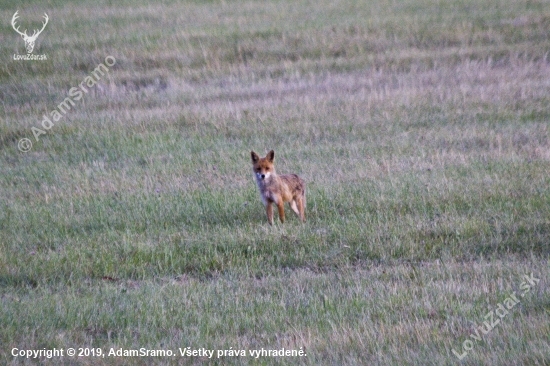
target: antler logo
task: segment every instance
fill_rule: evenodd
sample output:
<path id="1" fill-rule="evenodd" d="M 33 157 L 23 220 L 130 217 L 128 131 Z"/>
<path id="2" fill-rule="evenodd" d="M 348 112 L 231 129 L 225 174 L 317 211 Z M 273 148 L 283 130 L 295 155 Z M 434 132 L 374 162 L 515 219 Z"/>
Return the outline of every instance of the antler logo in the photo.
<path id="1" fill-rule="evenodd" d="M 19 26 L 16 26 L 16 21 L 19 17 L 18 14 L 18 10 L 13 16 L 11 24 L 15 31 L 21 35 L 25 43 L 25 46 L 28 54 L 32 53 L 34 48 L 36 39 L 43 31 L 47 24 L 49 19 L 47 14 L 45 12 L 44 17 L 45 21 L 43 22 L 42 29 L 38 30 L 36 28 L 31 36 L 27 36 L 27 29 L 23 32 L 19 31 Z"/>

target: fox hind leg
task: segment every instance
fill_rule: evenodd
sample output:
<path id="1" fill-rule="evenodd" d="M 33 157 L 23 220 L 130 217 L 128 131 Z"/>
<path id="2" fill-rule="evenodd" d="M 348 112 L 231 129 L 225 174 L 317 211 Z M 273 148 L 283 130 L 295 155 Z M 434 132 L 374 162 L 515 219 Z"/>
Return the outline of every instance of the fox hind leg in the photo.
<path id="1" fill-rule="evenodd" d="M 300 215 L 299 208 L 298 208 L 296 200 L 293 200 L 289 202 L 291 208 L 299 217 Z"/>
<path id="2" fill-rule="evenodd" d="M 297 210 L 293 210 L 298 214 L 302 222 L 305 222 L 305 210 L 306 202 L 305 191 L 303 191 L 301 195 L 296 199 L 297 206 Z"/>

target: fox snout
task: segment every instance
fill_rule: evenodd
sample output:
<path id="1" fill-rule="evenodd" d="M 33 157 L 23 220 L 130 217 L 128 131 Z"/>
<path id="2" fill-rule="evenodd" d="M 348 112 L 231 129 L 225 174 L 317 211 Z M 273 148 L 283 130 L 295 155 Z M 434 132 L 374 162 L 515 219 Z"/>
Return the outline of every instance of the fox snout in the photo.
<path id="1" fill-rule="evenodd" d="M 269 175 L 269 173 L 257 172 L 257 176 L 260 180 L 264 180 L 268 179 Z"/>

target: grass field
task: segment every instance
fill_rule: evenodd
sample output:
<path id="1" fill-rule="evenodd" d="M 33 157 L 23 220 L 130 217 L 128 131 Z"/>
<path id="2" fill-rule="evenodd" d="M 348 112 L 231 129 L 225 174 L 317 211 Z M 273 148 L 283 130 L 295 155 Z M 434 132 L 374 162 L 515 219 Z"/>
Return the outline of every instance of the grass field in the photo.
<path id="1" fill-rule="evenodd" d="M 128 365 L 132 364 L 435 365 L 550 365 L 550 2 L 537 0 L 269 1 L 117 1 L 1 1 L 0 5 L 0 255 L 0 364 Z M 274 148 L 278 173 L 297 173 L 307 181 L 307 222 L 303 225 L 289 209 L 286 223 L 269 226 L 251 174 L 250 150 L 263 154 Z M 47 54 L 47 61 L 14 60 L 14 54 L 26 54 L 24 42 L 9 24 L 17 9 L 22 29 L 38 27 L 45 11 L 51 20 L 37 40 L 34 55 Z M 12 354 L 24 350 L 72 349 L 86 351 L 88 356 L 29 359 Z M 102 357 L 112 350 L 142 349 L 174 351 L 172 357 Z M 250 351 L 261 350 L 301 350 L 305 356 L 250 356 Z M 179 355 L 184 348 L 213 350 L 213 357 Z M 17 149 L 20 139 L 28 137 L 33 147 L 26 153 Z M 247 356 L 217 356 L 225 350 L 244 351 Z"/>

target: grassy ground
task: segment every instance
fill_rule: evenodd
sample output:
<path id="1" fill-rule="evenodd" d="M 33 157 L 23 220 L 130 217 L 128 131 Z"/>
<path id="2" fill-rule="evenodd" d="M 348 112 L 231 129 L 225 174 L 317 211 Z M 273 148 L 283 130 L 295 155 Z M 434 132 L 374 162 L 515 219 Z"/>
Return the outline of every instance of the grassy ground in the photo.
<path id="1" fill-rule="evenodd" d="M 11 355 L 14 349 L 123 349 L 172 350 L 174 357 L 68 357 L 40 360 L 53 364 L 299 364 L 444 365 L 459 364 L 550 365 L 550 131 L 550 3 L 543 1 L 334 1 L 142 2 L 25 2 L 2 1 L 0 35 L 0 196 L 0 361 L 5 364 L 32 363 Z M 250 149 L 263 154 L 274 148 L 279 173 L 299 173 L 308 183 L 307 223 L 301 224 L 291 211 L 284 225 L 269 226 L 251 175 Z M 24 28 L 32 29 L 46 11 L 51 21 L 38 39 L 34 54 L 47 54 L 47 61 L 13 61 L 13 54 L 25 54 L 24 43 L 8 23 L 16 9 Z M 248 351 L 264 349 L 303 350 L 305 357 L 252 357 Z M 68 97 L 74 100 L 47 129 L 40 123 Z M 113 64 L 85 92 L 81 87 L 101 62 Z M 180 356 L 179 348 L 214 350 L 214 358 Z M 488 330 L 489 314 L 506 302 L 509 307 L 498 323 Z M 33 149 L 23 154 L 17 147 L 21 138 L 29 138 Z M 216 356 L 223 350 L 246 350 L 247 356 Z M 82 91 L 81 99 L 68 92 L 74 87 Z"/>

